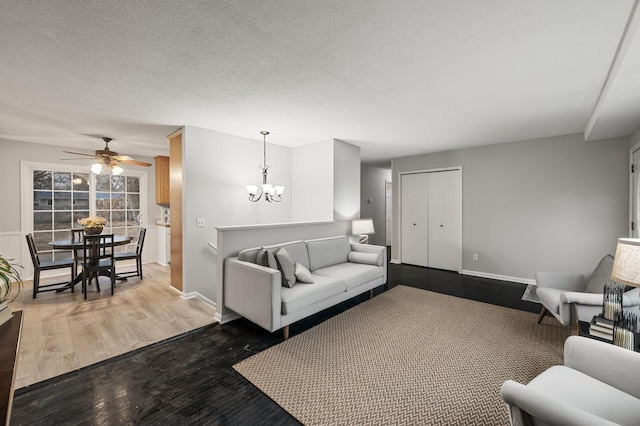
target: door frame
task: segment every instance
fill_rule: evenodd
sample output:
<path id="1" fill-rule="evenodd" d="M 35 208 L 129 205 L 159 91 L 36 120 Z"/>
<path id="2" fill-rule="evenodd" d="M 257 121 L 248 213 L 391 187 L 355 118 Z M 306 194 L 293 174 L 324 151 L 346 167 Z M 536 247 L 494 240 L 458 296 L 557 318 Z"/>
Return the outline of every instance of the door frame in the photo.
<path id="1" fill-rule="evenodd" d="M 463 250 L 463 245 L 462 247 L 464 229 L 463 228 L 463 220 L 464 204 L 463 189 L 464 185 L 463 180 L 463 166 L 453 166 L 447 167 L 413 170 L 398 172 L 398 194 L 396 194 L 398 202 L 398 208 L 399 214 L 396 222 L 397 226 L 394 227 L 398 233 L 398 259 L 401 264 L 402 262 L 402 181 L 402 176 L 404 175 L 439 172 L 454 171 L 460 171 L 461 175 L 461 201 L 460 230 L 460 239 L 459 243 L 460 249 L 460 257 L 459 261 L 460 269 L 458 273 L 462 272 Z"/>
<path id="2" fill-rule="evenodd" d="M 629 154 L 629 166 L 628 170 L 629 174 L 629 209 L 628 232 L 628 237 L 633 237 L 634 233 L 631 226 L 632 222 L 635 222 L 635 232 L 640 233 L 639 227 L 640 223 L 634 215 L 634 206 L 638 201 L 634 192 L 634 182 L 636 174 L 640 178 L 640 164 L 635 164 L 635 173 L 631 172 L 632 168 L 634 165 L 634 153 L 640 150 L 640 142 L 631 147 Z M 640 216 L 640 210 L 637 215 Z M 640 184 L 639 186 L 639 192 L 640 190 Z"/>

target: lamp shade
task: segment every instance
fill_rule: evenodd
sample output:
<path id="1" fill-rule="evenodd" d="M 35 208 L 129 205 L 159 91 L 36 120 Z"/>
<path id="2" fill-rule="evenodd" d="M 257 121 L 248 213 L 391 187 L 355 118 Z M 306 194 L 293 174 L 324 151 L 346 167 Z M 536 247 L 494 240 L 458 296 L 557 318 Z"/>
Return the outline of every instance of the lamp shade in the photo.
<path id="1" fill-rule="evenodd" d="M 357 219 L 352 221 L 352 234 L 357 235 L 362 235 L 373 234 L 375 233 L 374 226 L 372 219 Z"/>
<path id="2" fill-rule="evenodd" d="M 621 238 L 618 239 L 611 279 L 619 283 L 636 287 L 640 287 L 640 239 L 634 238 Z"/>

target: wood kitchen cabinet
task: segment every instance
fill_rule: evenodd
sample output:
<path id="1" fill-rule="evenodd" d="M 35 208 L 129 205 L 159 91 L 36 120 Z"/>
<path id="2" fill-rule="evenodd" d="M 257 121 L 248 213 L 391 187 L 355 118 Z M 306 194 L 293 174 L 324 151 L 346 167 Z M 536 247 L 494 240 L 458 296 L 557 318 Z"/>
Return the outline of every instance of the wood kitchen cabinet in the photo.
<path id="1" fill-rule="evenodd" d="M 170 205 L 170 158 L 167 156 L 155 156 L 155 203 L 161 205 Z"/>

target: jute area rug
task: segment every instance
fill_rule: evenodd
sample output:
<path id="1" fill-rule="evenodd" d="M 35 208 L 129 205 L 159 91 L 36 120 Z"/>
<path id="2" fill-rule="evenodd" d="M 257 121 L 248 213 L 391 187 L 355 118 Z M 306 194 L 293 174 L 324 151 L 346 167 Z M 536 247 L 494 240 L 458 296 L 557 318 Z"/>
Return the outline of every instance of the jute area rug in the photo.
<path id="1" fill-rule="evenodd" d="M 507 409 L 499 395 L 500 386 L 508 378 L 525 384 L 545 369 L 563 362 L 563 344 L 570 331 L 548 318 L 539 326 L 534 314 L 403 286 L 398 286 L 307 331 L 251 357 L 234 366 L 236 370 L 303 424 L 310 425 L 504 425 L 509 424 Z"/>

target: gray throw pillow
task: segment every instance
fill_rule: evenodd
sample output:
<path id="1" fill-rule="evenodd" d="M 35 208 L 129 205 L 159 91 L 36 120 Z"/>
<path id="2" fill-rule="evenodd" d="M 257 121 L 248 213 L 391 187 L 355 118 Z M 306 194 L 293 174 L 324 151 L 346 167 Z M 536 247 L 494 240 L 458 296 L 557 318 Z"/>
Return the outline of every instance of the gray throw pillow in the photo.
<path id="1" fill-rule="evenodd" d="M 609 254 L 603 257 L 594 271 L 585 289 L 585 293 L 596 293 L 600 294 L 604 293 L 604 287 L 606 283 L 614 284 L 618 284 L 611 280 L 611 275 L 614 261 L 614 257 Z"/>
<path id="2" fill-rule="evenodd" d="M 295 276 L 297 280 L 298 281 L 302 283 L 314 283 L 311 273 L 305 266 L 299 263 L 295 263 Z"/>
<path id="3" fill-rule="evenodd" d="M 294 286 L 296 282 L 295 269 L 294 262 L 291 256 L 285 248 L 279 248 L 275 253 L 275 257 L 280 271 L 282 275 L 282 285 L 290 288 Z"/>
<path id="4" fill-rule="evenodd" d="M 277 263 L 275 258 L 273 254 L 269 251 L 263 248 L 257 255 L 256 260 L 256 264 L 274 269 L 278 269 Z"/>

